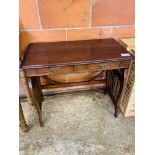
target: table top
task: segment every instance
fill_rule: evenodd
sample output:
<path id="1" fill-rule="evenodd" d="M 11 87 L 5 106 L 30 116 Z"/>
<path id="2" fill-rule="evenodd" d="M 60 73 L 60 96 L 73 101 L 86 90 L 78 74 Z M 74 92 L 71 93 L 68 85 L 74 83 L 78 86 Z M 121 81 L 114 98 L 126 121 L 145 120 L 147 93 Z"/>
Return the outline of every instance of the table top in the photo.
<path id="1" fill-rule="evenodd" d="M 133 56 L 121 45 L 115 40 L 111 38 L 109 39 L 92 40 L 74 41 L 53 42 L 39 43 L 33 43 L 29 44 L 26 51 L 22 61 L 21 64 L 21 69 L 36 68 L 52 66 L 64 66 L 70 64 L 85 64 L 102 62 L 115 61 L 119 61 L 132 60 Z"/>

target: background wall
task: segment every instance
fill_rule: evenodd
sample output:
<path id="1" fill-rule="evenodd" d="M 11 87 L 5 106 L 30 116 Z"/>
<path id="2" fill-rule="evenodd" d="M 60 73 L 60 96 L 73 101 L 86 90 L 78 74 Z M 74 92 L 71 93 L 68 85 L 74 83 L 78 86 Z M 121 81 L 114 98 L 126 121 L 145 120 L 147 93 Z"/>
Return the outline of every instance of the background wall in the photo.
<path id="1" fill-rule="evenodd" d="M 117 39 L 124 38 L 134 37 L 134 0 L 19 0 L 20 4 L 19 8 L 20 12 L 20 54 L 23 53 L 28 43 L 33 42 L 45 42 L 43 41 L 49 42 L 62 41 L 75 40 L 96 39 L 113 37 Z"/>

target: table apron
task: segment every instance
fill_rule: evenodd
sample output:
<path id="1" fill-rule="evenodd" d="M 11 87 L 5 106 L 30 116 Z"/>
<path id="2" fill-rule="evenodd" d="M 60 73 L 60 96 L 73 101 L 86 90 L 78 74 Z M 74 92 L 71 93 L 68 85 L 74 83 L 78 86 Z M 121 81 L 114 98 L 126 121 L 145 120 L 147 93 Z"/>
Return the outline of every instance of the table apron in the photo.
<path id="1" fill-rule="evenodd" d="M 131 61 L 119 61 L 117 62 L 100 63 L 84 64 L 73 65 L 59 66 L 46 67 L 38 68 L 34 68 L 26 69 L 24 70 L 26 75 L 26 77 L 41 76 L 50 75 L 50 76 L 66 74 L 77 73 L 89 72 L 94 71 L 110 70 L 117 69 L 125 69 L 129 68 L 130 62 Z"/>

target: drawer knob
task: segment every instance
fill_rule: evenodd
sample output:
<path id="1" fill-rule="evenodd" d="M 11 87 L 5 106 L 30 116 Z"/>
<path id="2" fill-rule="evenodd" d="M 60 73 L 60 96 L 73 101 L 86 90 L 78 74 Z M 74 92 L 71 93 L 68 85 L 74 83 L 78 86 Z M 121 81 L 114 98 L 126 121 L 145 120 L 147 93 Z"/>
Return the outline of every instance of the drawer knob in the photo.
<path id="1" fill-rule="evenodd" d="M 103 63 L 99 65 L 102 67 L 106 67 L 107 65 L 107 63 Z"/>

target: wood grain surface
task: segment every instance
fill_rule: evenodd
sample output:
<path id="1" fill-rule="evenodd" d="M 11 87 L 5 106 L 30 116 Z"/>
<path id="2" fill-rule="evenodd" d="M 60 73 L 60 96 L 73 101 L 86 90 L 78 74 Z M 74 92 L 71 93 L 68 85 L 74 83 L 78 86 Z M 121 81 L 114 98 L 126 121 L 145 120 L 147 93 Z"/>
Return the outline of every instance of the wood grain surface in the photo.
<path id="1" fill-rule="evenodd" d="M 94 40 L 76 41 L 72 41 L 64 42 L 66 41 L 61 42 L 49 43 L 31 43 L 27 48 L 25 55 L 21 64 L 21 68 L 24 69 L 33 68 L 48 67 L 53 65 L 54 66 L 63 66 L 67 64 L 85 64 L 102 62 L 113 61 L 121 61 L 134 59 L 130 53 L 128 56 L 123 56 L 120 54 L 125 53 L 129 53 L 126 49 L 115 40 L 111 38 L 109 39 Z"/>

